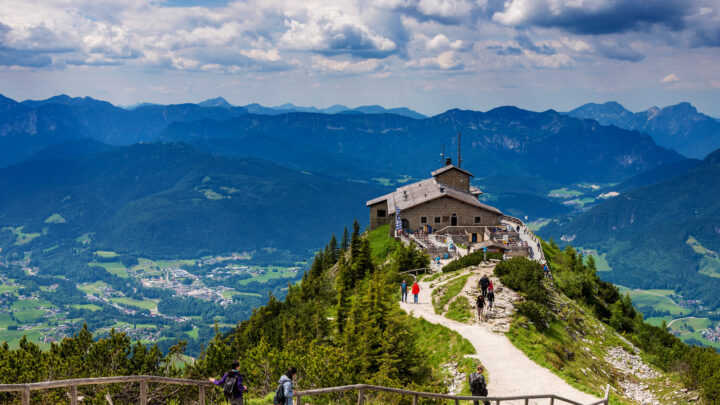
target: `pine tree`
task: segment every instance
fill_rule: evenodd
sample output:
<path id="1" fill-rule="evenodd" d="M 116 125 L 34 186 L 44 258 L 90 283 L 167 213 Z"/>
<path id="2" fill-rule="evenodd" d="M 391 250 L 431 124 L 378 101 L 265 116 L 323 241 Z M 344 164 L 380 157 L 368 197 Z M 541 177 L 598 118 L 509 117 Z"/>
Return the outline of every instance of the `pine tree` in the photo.
<path id="1" fill-rule="evenodd" d="M 357 255 L 360 248 L 362 242 L 360 236 L 360 227 L 356 218 L 353 224 L 353 230 L 351 239 L 350 244 L 351 253 L 351 257 L 354 261 L 355 256 Z"/>
<path id="2" fill-rule="evenodd" d="M 341 244 L 341 249 L 346 252 L 349 247 L 350 246 L 349 235 L 347 227 L 344 227 L 344 230 L 342 239 Z"/>

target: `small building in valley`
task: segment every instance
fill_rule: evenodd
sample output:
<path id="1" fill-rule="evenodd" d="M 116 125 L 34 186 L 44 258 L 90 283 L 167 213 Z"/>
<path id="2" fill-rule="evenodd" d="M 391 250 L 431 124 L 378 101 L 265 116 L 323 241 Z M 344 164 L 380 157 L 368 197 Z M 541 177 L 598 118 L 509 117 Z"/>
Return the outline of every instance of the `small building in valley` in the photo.
<path id="1" fill-rule="evenodd" d="M 467 236 L 467 242 L 471 243 L 480 242 L 488 238 L 489 230 L 501 225 L 502 212 L 496 208 L 482 203 L 477 199 L 482 191 L 470 185 L 470 178 L 474 176 L 467 171 L 456 166 L 448 159 L 445 166 L 433 172 L 431 178 L 397 188 L 394 192 L 371 200 L 366 203 L 370 210 L 370 230 L 386 224 L 390 224 L 390 234 L 395 236 L 398 226 L 407 232 L 425 231 Z"/>

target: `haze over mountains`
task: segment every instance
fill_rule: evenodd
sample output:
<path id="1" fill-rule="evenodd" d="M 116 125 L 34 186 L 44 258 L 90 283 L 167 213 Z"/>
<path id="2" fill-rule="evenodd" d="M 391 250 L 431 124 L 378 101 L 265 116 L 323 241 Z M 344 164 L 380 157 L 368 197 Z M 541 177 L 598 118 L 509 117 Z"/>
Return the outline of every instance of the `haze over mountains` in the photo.
<path id="1" fill-rule="evenodd" d="M 676 150 L 685 156 L 702 159 L 710 152 L 720 147 L 720 121 L 701 113 L 693 106 L 686 102 L 662 108 L 652 107 L 644 111 L 633 113 L 618 103 L 614 102 L 607 102 L 602 104 L 588 103 L 567 113 L 568 115 L 579 118 L 587 118 L 595 120 L 603 125 L 614 125 L 622 128 L 640 131 L 651 135 L 658 145 Z"/>

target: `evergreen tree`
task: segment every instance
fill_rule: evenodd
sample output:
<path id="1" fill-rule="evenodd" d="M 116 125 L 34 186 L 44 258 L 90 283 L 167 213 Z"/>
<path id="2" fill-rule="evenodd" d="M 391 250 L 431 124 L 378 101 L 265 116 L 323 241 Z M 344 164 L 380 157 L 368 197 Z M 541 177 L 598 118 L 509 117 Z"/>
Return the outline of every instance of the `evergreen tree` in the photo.
<path id="1" fill-rule="evenodd" d="M 350 243 L 351 257 L 354 261 L 355 256 L 357 255 L 360 248 L 362 242 L 360 236 L 360 228 L 359 223 L 356 218 L 353 224 L 353 230 Z"/>
<path id="2" fill-rule="evenodd" d="M 350 243 L 348 231 L 347 227 L 344 227 L 344 230 L 342 239 L 341 244 L 341 249 L 346 252 L 350 245 L 348 244 Z"/>

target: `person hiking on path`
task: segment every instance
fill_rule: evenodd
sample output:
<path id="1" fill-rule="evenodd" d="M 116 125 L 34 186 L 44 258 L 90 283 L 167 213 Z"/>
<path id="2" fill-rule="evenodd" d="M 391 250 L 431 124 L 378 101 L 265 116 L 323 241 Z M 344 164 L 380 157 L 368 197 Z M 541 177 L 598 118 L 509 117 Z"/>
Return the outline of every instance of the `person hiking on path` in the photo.
<path id="1" fill-rule="evenodd" d="M 218 386 L 222 387 L 224 395 L 230 405 L 243 405 L 243 392 L 247 391 L 247 387 L 243 385 L 243 376 L 238 372 L 239 362 L 235 361 L 230 364 L 231 370 L 224 374 L 220 381 L 213 378 L 209 378 L 209 381 Z"/>
<path id="2" fill-rule="evenodd" d="M 415 281 L 412 287 L 412 291 L 411 291 L 414 297 L 414 303 L 418 304 L 418 297 L 420 290 L 420 288 L 416 281 Z"/>
<path id="3" fill-rule="evenodd" d="M 494 292 L 492 288 L 492 287 L 488 289 L 487 299 L 488 301 L 488 311 L 492 310 L 493 309 L 494 297 Z"/>
<path id="4" fill-rule="evenodd" d="M 543 268 L 546 279 L 550 277 L 549 268 L 546 263 L 544 265 L 543 263 Z"/>
<path id="5" fill-rule="evenodd" d="M 293 405 L 292 401 L 294 393 L 293 380 L 297 372 L 294 367 L 290 367 L 285 374 L 280 377 L 279 381 L 279 385 L 276 391 L 274 402 L 275 405 Z"/>
<path id="6" fill-rule="evenodd" d="M 486 274 L 485 273 L 479 281 L 479 285 L 481 289 L 482 295 L 484 297 L 485 297 L 487 293 L 487 289 L 490 283 L 490 281 Z"/>
<path id="7" fill-rule="evenodd" d="M 476 304 L 478 316 L 478 320 L 482 322 L 483 320 L 484 322 L 484 312 L 483 314 L 485 303 L 483 295 L 480 295 L 477 297 Z"/>
<path id="8" fill-rule="evenodd" d="M 406 280 L 403 280 L 401 284 L 401 302 L 406 303 L 407 301 L 407 284 Z"/>
<path id="9" fill-rule="evenodd" d="M 484 368 L 481 364 L 477 366 L 477 371 L 470 374 L 468 378 L 472 396 L 479 396 L 486 397 L 488 394 L 487 385 L 484 376 L 481 374 L 484 372 Z M 474 400 L 472 405 L 479 405 L 480 401 Z M 483 401 L 483 405 L 490 405 L 490 401 Z"/>

